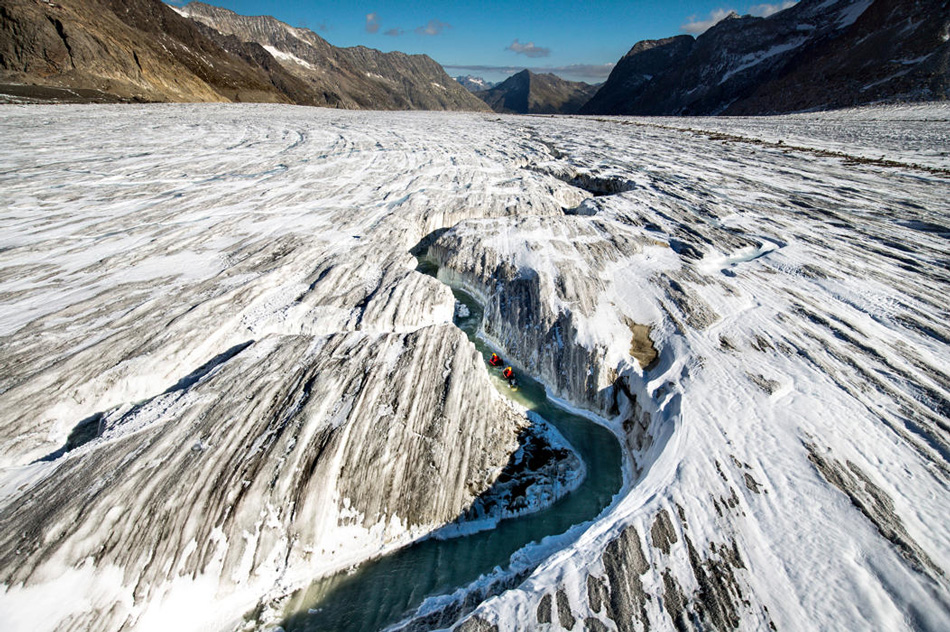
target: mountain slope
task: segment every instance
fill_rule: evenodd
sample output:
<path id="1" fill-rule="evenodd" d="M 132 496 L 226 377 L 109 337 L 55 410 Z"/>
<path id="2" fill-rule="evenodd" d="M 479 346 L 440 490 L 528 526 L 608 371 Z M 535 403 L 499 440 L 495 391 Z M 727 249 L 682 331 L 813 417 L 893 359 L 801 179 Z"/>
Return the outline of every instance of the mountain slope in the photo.
<path id="1" fill-rule="evenodd" d="M 68 4 L 50 4 L 24 0 L 1 0 L 0 12 L 0 81 L 83 91 L 102 95 L 107 100 L 125 99 L 149 101 L 254 101 L 287 102 L 291 101 L 275 87 L 263 69 L 229 53 L 205 36 L 196 24 L 182 17 L 158 0 L 138 0 L 131 2 L 116 0 L 77 0 Z"/>
<path id="2" fill-rule="evenodd" d="M 385 53 L 361 47 L 340 50 L 306 29 L 294 29 L 270 17 L 249 18 L 207 5 L 191 5 L 185 10 L 174 9 L 158 0 L 79 0 L 65 4 L 23 0 L 0 0 L 0 91 L 21 98 L 80 101 L 167 101 L 190 102 L 215 101 L 276 102 L 360 109 L 488 110 L 483 104 L 451 79 L 437 63 L 427 56 Z"/>
<path id="3" fill-rule="evenodd" d="M 317 104 L 335 107 L 377 109 L 486 110 L 482 103 L 446 74 L 440 65 L 426 55 L 409 55 L 399 52 L 384 53 L 367 47 L 336 48 L 311 31 L 292 27 L 269 16 L 242 16 L 226 9 L 195 2 L 179 10 L 182 14 L 224 34 L 236 37 L 239 41 L 256 43 L 264 47 L 290 73 L 305 83 Z"/>
<path id="4" fill-rule="evenodd" d="M 581 110 L 588 114 L 646 114 L 653 115 L 756 114 L 864 104 L 884 100 L 946 99 L 950 94 L 947 66 L 949 25 L 947 0 L 803 0 L 795 6 L 765 18 L 732 14 L 695 39 L 688 36 L 639 43 L 621 60 L 597 95 Z"/>
<path id="5" fill-rule="evenodd" d="M 639 93 L 643 91 L 653 78 L 662 74 L 675 63 L 683 60 L 692 48 L 694 40 L 691 36 L 684 35 L 660 40 L 650 40 L 638 42 L 616 65 L 607 81 L 581 109 L 581 113 L 614 113 L 624 110 L 629 102 L 633 101 Z"/>
<path id="6" fill-rule="evenodd" d="M 798 110 L 813 107 L 816 95 L 821 94 L 824 107 L 844 107 L 885 100 L 917 101 L 949 98 L 950 88 L 950 2 L 891 0 L 876 0 L 839 39 L 817 46 L 807 59 L 796 60 L 782 77 L 763 85 L 729 110 L 729 114 L 741 114 L 764 110 L 775 110 L 784 105 L 785 109 Z"/>
<path id="7" fill-rule="evenodd" d="M 498 113 L 569 114 L 576 113 L 595 91 L 597 87 L 581 82 L 570 82 L 552 74 L 536 74 L 525 69 L 490 89 L 475 94 Z"/>

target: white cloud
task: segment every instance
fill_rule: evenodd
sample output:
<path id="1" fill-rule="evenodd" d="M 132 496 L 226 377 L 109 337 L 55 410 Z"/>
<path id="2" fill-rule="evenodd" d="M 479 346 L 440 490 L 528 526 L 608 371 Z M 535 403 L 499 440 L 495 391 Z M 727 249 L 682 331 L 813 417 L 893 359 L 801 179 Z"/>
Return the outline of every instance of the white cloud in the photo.
<path id="1" fill-rule="evenodd" d="M 533 42 L 529 42 L 526 44 L 521 44 L 517 38 L 504 50 L 510 50 L 518 54 L 522 54 L 533 58 L 542 57 L 546 57 L 550 55 L 550 49 L 548 48 L 536 46 Z"/>
<path id="2" fill-rule="evenodd" d="M 415 32 L 420 35 L 425 35 L 432 36 L 439 35 L 446 28 L 451 28 L 453 27 L 449 24 L 436 19 L 432 19 L 424 26 L 416 27 Z"/>
<path id="3" fill-rule="evenodd" d="M 732 14 L 739 14 L 731 8 L 720 8 L 712 11 L 706 19 L 699 19 L 694 15 L 689 17 L 688 22 L 680 26 L 682 31 L 696 35 L 701 34 L 716 24 Z M 751 6 L 748 11 L 749 15 L 760 17 L 768 17 L 774 14 L 791 7 L 797 4 L 798 0 L 782 0 L 782 2 L 774 4 L 766 3 Z"/>
<path id="4" fill-rule="evenodd" d="M 689 21 L 681 26 L 682 31 L 693 34 L 698 35 L 704 32 L 725 18 L 735 13 L 732 9 L 714 9 L 707 18 L 703 20 L 698 20 L 696 15 L 688 17 Z"/>
<path id="5" fill-rule="evenodd" d="M 396 28 L 391 28 L 382 33 L 387 36 L 401 36 L 406 32 L 402 29 Z"/>
<path id="6" fill-rule="evenodd" d="M 380 26 L 378 14 L 374 12 L 366 15 L 366 23 L 365 27 L 367 32 L 372 33 L 376 33 L 380 30 Z"/>
<path id="7" fill-rule="evenodd" d="M 768 17 L 778 12 L 794 6 L 798 0 L 785 0 L 779 4 L 763 4 L 755 5 L 749 8 L 749 14 L 761 17 Z"/>

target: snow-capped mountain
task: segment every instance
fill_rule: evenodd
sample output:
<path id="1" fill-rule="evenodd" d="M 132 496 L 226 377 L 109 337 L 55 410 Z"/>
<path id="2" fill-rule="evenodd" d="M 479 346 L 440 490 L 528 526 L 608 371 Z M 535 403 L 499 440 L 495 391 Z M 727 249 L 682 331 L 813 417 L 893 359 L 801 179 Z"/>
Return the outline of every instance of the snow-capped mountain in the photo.
<path id="1" fill-rule="evenodd" d="M 756 114 L 851 106 L 888 100 L 913 101 L 950 98 L 950 22 L 946 0 L 804 0 L 766 18 L 731 14 L 698 37 L 686 36 L 637 43 L 618 63 L 604 85 L 582 110 L 584 114 Z"/>
<path id="2" fill-rule="evenodd" d="M 476 92 L 489 89 L 498 84 L 485 80 L 484 78 L 471 75 L 455 76 L 455 80 L 463 86 L 463 87 L 471 92 Z"/>

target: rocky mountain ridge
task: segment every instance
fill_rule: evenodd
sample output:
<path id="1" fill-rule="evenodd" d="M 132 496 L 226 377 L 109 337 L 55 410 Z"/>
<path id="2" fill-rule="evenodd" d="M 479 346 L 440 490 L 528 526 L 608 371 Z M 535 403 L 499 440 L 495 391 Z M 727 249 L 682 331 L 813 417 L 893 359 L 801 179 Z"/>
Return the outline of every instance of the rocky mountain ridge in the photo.
<path id="1" fill-rule="evenodd" d="M 684 115 L 760 114 L 845 107 L 884 101 L 946 100 L 950 95 L 950 15 L 947 0 L 804 0 L 767 18 L 731 14 L 695 39 L 689 35 L 639 42 L 619 61 L 605 84 L 581 110 L 582 114 Z"/>
<path id="2" fill-rule="evenodd" d="M 291 102 L 272 83 L 264 69 L 230 53 L 204 35 L 196 24 L 182 17 L 158 0 L 137 0 L 133 2 L 114 0 L 79 0 L 65 4 L 42 3 L 31 0 L 3 0 L 0 7 L 0 83 L 15 84 L 72 92 L 82 96 L 86 93 L 97 94 L 104 100 L 163 101 L 242 101 Z"/>
<path id="3" fill-rule="evenodd" d="M 424 55 L 409 55 L 399 52 L 385 53 L 366 47 L 337 48 L 308 29 L 292 27 L 269 16 L 243 16 L 229 10 L 198 2 L 193 2 L 178 10 L 181 14 L 237 40 L 262 46 L 291 74 L 305 83 L 319 105 L 352 109 L 374 109 L 485 110 L 482 104 L 447 74 L 438 63 Z"/>
<path id="4" fill-rule="evenodd" d="M 188 102 L 218 101 L 287 103 L 357 109 L 436 109 L 484 110 L 488 109 L 452 79 L 428 56 L 385 53 L 366 48 L 338 49 L 307 29 L 295 29 L 270 17 L 245 18 L 226 10 L 199 4 L 176 10 L 158 0 L 79 0 L 65 4 L 27 0 L 1 0 L 0 9 L 0 85 L 6 101 L 95 101 Z"/>
<path id="5" fill-rule="evenodd" d="M 551 73 L 538 74 L 525 69 L 493 87 L 475 94 L 497 112 L 502 113 L 543 114 L 576 114 L 598 88 L 582 82 L 569 82 Z"/>

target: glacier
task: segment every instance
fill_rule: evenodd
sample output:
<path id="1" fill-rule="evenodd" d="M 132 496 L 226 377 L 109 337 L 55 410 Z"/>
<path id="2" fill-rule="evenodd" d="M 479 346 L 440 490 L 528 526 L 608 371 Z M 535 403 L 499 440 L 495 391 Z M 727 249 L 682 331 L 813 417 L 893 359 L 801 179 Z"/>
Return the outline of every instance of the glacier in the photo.
<path id="1" fill-rule="evenodd" d="M 950 625 L 950 493 L 950 311 L 949 106 L 936 104 L 758 118 L 669 119 L 499 116 L 490 114 L 352 112 L 270 105 L 1 106 L 0 159 L 0 627 L 7 630 L 271 629 L 284 623 L 283 599 L 308 584 L 437 533 L 487 497 L 532 418 L 495 388 L 479 351 L 452 322 L 458 306 L 449 286 L 466 290 L 485 308 L 479 336 L 564 403 L 610 429 L 622 447 L 622 490 L 599 516 L 515 553 L 508 568 L 485 568 L 482 580 L 425 601 L 398 629 L 947 629 Z M 417 271 L 417 254 L 438 263 L 438 280 Z"/>

